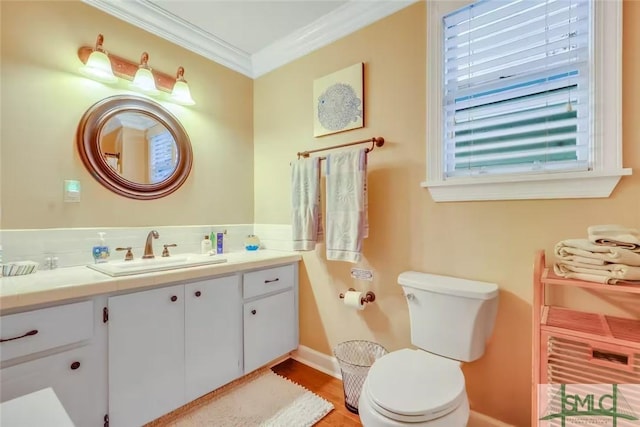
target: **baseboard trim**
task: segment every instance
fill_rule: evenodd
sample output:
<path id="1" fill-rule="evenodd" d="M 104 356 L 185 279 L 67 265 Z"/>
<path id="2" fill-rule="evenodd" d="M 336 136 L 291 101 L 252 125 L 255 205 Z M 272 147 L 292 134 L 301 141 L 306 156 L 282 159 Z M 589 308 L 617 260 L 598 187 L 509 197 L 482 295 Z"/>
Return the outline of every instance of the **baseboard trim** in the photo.
<path id="1" fill-rule="evenodd" d="M 336 358 L 317 351 L 305 346 L 301 345 L 291 353 L 291 357 L 295 360 L 322 372 L 339 379 L 342 379 L 339 365 Z"/>
<path id="2" fill-rule="evenodd" d="M 305 346 L 301 345 L 291 353 L 291 358 L 297 361 L 341 380 L 341 375 L 339 365 L 336 358 L 317 351 Z M 470 414 L 469 422 L 468 426 L 481 427 L 512 427 L 512 426 L 490 417 L 472 410 Z"/>

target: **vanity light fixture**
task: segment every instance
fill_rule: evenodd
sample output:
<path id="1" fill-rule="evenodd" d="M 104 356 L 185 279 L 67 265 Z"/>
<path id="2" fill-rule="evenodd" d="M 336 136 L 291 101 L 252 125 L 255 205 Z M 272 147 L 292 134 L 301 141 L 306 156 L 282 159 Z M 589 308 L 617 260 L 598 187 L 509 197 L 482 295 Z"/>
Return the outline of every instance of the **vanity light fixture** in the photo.
<path id="1" fill-rule="evenodd" d="M 103 35 L 99 34 L 97 38 L 95 47 L 91 52 L 87 59 L 85 65 L 79 70 L 84 74 L 94 79 L 107 83 L 115 83 L 117 79 L 112 70 L 111 63 L 107 54 L 104 50 L 102 45 L 104 40 Z"/>
<path id="2" fill-rule="evenodd" d="M 184 77 L 184 69 L 181 65 L 177 70 L 176 81 L 171 94 L 171 99 L 175 102 L 184 105 L 194 105 L 195 103 L 191 96 L 189 87 Z"/>
<path id="3" fill-rule="evenodd" d="M 146 94 L 183 105 L 191 105 L 195 104 L 184 76 L 184 67 L 179 67 L 175 77 L 150 68 L 148 64 L 149 56 L 147 52 L 143 53 L 139 62 L 135 62 L 106 52 L 102 47 L 103 37 L 100 33 L 95 46 L 83 46 L 78 49 L 78 57 L 84 65 L 80 70 L 83 74 L 93 79 L 106 83 L 114 83 L 118 81 L 118 77 L 132 82 L 131 87 Z M 100 55 L 95 55 L 98 59 L 93 59 L 96 52 Z M 94 61 L 99 61 L 97 66 Z"/>
<path id="4" fill-rule="evenodd" d="M 148 64 L 149 56 L 147 52 L 143 52 L 141 56 L 140 63 L 131 84 L 131 87 L 144 93 L 150 95 L 155 95 L 160 94 L 156 86 L 154 77 Z"/>

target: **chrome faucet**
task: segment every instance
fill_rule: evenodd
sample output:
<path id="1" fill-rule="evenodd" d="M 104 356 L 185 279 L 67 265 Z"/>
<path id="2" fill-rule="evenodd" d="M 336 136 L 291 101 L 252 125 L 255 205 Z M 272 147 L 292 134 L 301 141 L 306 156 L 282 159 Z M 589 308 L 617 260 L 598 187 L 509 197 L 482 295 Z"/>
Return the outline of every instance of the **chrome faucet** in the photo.
<path id="1" fill-rule="evenodd" d="M 141 258 L 146 259 L 154 258 L 153 248 L 152 243 L 152 238 L 156 239 L 159 237 L 159 233 L 155 230 L 151 230 L 153 231 L 150 231 L 146 239 L 144 254 Z"/>

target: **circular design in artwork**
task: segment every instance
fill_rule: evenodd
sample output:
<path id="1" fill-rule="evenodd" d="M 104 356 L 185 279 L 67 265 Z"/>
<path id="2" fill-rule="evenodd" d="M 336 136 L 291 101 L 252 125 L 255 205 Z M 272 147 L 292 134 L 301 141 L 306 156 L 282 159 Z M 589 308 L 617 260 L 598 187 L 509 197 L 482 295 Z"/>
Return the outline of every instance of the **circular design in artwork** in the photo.
<path id="1" fill-rule="evenodd" d="M 318 98 L 318 120 L 325 129 L 336 131 L 341 130 L 348 126 L 351 122 L 355 122 L 362 117 L 361 100 L 352 86 L 344 83 L 337 83 L 328 87 Z"/>

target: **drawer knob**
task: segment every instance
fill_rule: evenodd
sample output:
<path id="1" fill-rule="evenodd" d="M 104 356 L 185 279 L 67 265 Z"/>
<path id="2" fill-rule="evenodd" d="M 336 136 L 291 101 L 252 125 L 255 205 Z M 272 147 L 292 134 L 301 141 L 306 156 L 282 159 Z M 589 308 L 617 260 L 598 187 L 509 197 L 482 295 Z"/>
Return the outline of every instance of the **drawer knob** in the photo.
<path id="1" fill-rule="evenodd" d="M 279 278 L 274 278 L 276 279 L 268 279 L 264 281 L 265 285 L 267 283 L 275 282 L 279 281 Z"/>
<path id="2" fill-rule="evenodd" d="M 31 330 L 24 334 L 19 336 L 5 339 L 0 339 L 0 343 L 5 342 L 11 341 L 23 338 L 28 336 L 32 336 L 37 334 L 38 332 L 38 330 L 37 330 L 33 329 L 35 330 Z"/>
<path id="3" fill-rule="evenodd" d="M 258 312 L 254 309 L 252 311 L 251 309 L 251 314 L 254 315 Z"/>
<path id="4" fill-rule="evenodd" d="M 171 298 L 170 298 L 172 302 L 176 302 L 178 298 L 176 297 L 178 296 L 173 295 L 175 296 L 171 296 Z"/>
<path id="5" fill-rule="evenodd" d="M 70 367 L 73 371 L 74 370 L 78 369 L 80 367 L 81 363 L 77 361 L 76 361 L 74 362 L 70 365 Z"/>
<path id="6" fill-rule="evenodd" d="M 201 295 L 201 291 L 196 291 L 195 294 L 196 297 L 200 297 Z"/>

